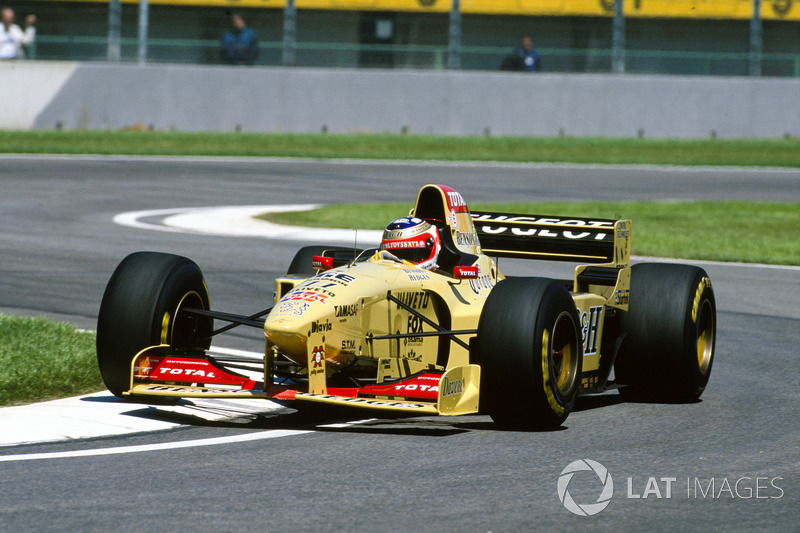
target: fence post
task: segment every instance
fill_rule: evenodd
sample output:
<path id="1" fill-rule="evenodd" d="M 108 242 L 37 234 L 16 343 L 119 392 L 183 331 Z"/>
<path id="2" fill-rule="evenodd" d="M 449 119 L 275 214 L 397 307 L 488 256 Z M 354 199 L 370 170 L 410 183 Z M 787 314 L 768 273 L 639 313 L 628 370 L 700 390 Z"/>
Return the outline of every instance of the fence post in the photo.
<path id="1" fill-rule="evenodd" d="M 762 26 L 760 12 L 760 0 L 753 0 L 753 11 L 750 23 L 750 43 L 749 76 L 761 76 L 762 47 Z"/>
<path id="2" fill-rule="evenodd" d="M 282 64 L 285 66 L 294 66 L 296 63 L 296 23 L 297 13 L 294 0 L 286 0 L 286 6 L 284 11 L 283 32 L 283 41 Z"/>
<path id="3" fill-rule="evenodd" d="M 139 14 L 138 37 L 138 57 L 139 65 L 142 66 L 146 64 L 147 60 L 148 47 L 147 44 L 149 25 L 149 5 L 148 0 L 139 0 Z"/>
<path id="4" fill-rule="evenodd" d="M 612 34 L 612 71 L 615 73 L 625 73 L 625 21 L 623 9 L 623 0 L 615 0 L 614 7 L 613 25 Z"/>
<path id="5" fill-rule="evenodd" d="M 107 60 L 111 62 L 119 62 L 121 58 L 121 0 L 110 0 L 109 5 L 108 33 L 107 56 Z"/>
<path id="6" fill-rule="evenodd" d="M 461 23 L 460 0 L 452 0 L 449 22 L 449 33 L 448 56 L 447 64 L 448 69 L 457 70 L 461 68 L 461 58 L 460 54 L 461 42 Z"/>

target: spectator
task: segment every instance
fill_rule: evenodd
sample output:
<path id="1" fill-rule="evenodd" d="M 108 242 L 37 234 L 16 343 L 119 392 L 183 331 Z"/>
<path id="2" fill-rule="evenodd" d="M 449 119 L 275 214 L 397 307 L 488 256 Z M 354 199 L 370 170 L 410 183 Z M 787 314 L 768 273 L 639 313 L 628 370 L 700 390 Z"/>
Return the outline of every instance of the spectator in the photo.
<path id="1" fill-rule="evenodd" d="M 245 21 L 241 15 L 235 14 L 232 17 L 232 23 L 233 27 L 223 36 L 221 48 L 222 61 L 227 64 L 246 65 L 251 65 L 255 62 L 257 54 L 257 37 L 255 33 L 251 28 L 247 26 Z"/>
<path id="2" fill-rule="evenodd" d="M 532 37 L 528 34 L 524 34 L 520 40 L 520 45 L 516 48 L 515 53 L 517 57 L 521 58 L 524 64 L 524 70 L 531 72 L 536 72 L 541 70 L 540 58 L 533 46 L 533 42 Z"/>
<path id="3" fill-rule="evenodd" d="M 36 21 L 36 15 L 31 14 L 27 16 L 25 20 L 26 28 L 24 32 L 19 26 L 14 24 L 15 12 L 10 8 L 4 7 L 0 12 L 0 59 L 21 59 L 25 56 L 23 45 L 28 45 L 32 44 L 35 38 L 36 31 L 35 27 Z"/>

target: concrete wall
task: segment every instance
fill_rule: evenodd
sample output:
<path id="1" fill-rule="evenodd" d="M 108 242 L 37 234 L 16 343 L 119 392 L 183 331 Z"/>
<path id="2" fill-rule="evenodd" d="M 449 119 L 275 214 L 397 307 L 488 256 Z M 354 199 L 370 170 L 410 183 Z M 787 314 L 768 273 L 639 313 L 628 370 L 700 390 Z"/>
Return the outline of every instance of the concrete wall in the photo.
<path id="1" fill-rule="evenodd" d="M 379 70 L 252 68 L 159 65 L 144 67 L 98 63 L 80 64 L 36 62 L 0 63 L 0 96 L 5 108 L 0 114 L 0 128 L 117 129 L 141 123 L 159 130 L 283 132 L 398 132 L 469 135 L 477 134 L 510 135 L 636 136 L 641 133 L 646 137 L 701 138 L 711 136 L 762 138 L 800 135 L 800 79 L 647 76 L 643 75 L 544 74 L 533 75 L 516 73 Z"/>

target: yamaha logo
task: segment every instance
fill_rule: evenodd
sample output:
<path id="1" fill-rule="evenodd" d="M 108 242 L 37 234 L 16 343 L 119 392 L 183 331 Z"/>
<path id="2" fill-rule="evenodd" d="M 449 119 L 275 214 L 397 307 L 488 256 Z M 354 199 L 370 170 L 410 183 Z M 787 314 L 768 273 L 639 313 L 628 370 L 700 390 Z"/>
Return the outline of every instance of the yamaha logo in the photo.
<path id="1" fill-rule="evenodd" d="M 580 516 L 591 516 L 597 514 L 607 507 L 613 495 L 613 480 L 605 467 L 598 462 L 588 459 L 582 459 L 571 463 L 562 471 L 558 480 L 557 490 L 560 501 L 568 511 Z M 596 474 L 602 486 L 601 492 L 594 503 L 577 503 L 570 494 L 568 489 L 575 472 L 590 471 Z"/>

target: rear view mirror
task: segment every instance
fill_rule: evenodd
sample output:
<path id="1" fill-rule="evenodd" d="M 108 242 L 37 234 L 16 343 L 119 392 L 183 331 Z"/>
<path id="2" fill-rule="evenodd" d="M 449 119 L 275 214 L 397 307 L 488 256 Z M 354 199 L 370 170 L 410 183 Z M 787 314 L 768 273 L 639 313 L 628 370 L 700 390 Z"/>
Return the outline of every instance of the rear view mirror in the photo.
<path id="1" fill-rule="evenodd" d="M 313 256 L 312 261 L 312 268 L 319 270 L 328 270 L 333 268 L 334 258 L 332 257 L 317 256 Z"/>

